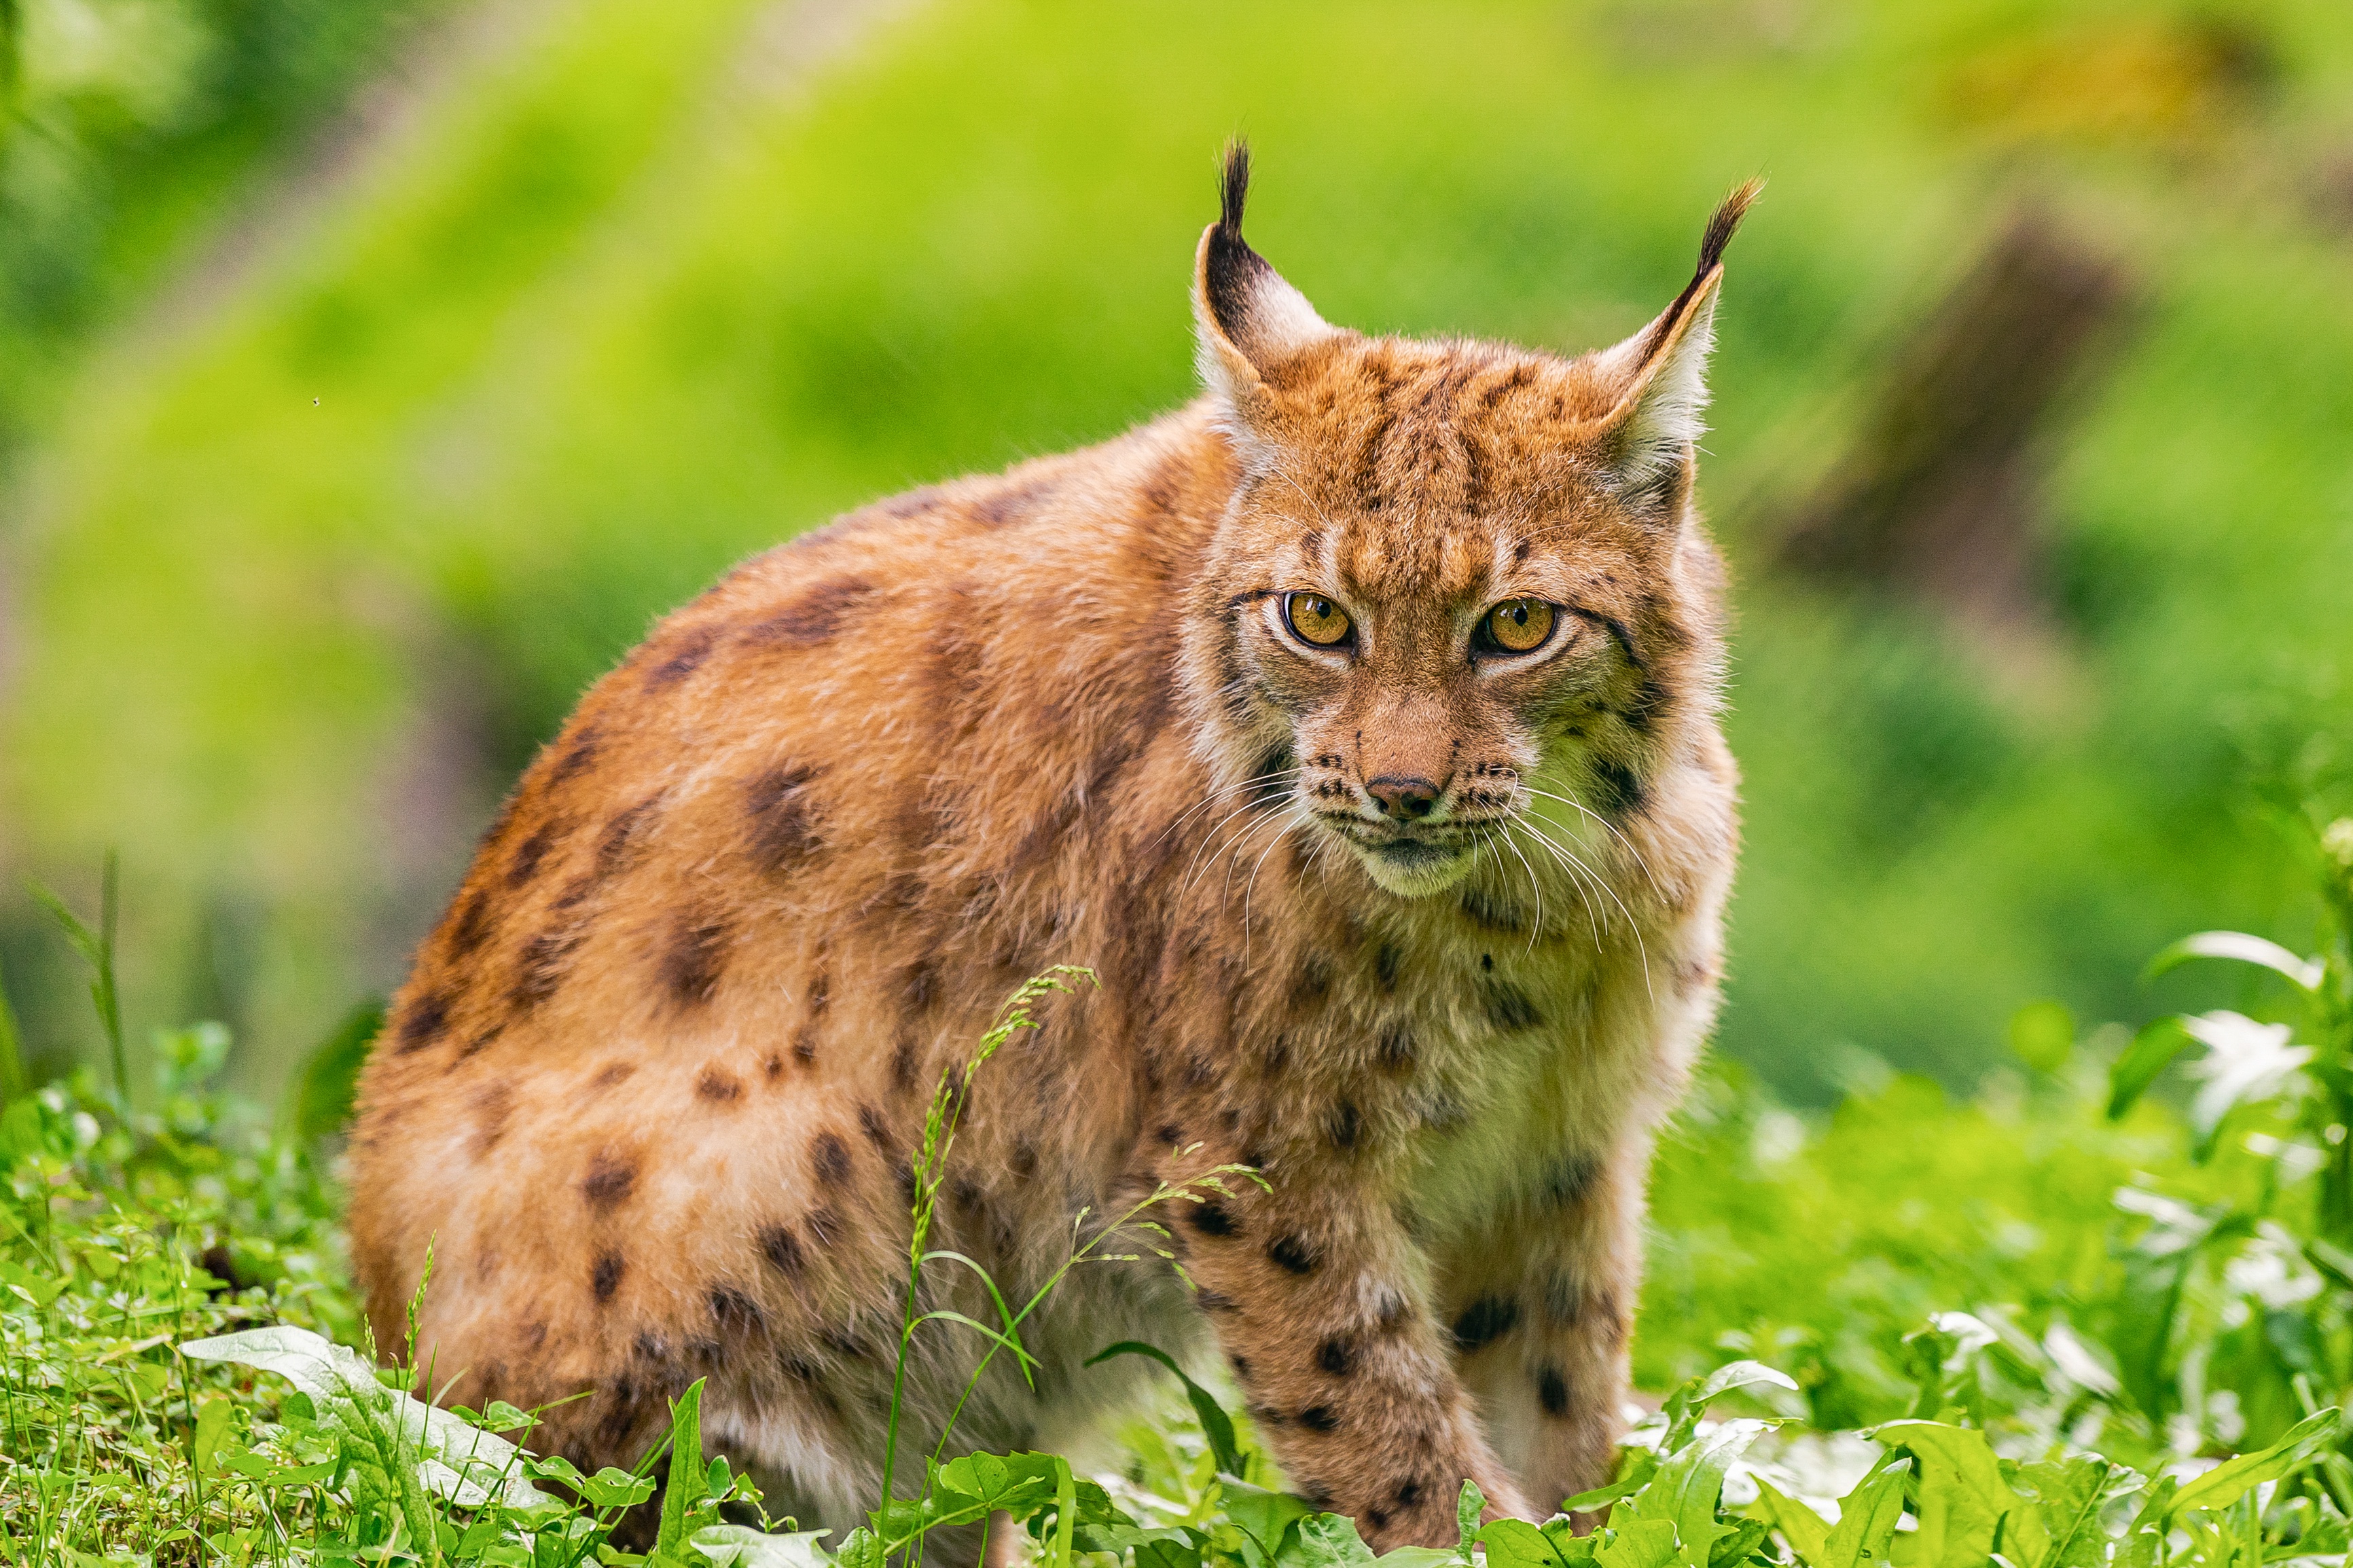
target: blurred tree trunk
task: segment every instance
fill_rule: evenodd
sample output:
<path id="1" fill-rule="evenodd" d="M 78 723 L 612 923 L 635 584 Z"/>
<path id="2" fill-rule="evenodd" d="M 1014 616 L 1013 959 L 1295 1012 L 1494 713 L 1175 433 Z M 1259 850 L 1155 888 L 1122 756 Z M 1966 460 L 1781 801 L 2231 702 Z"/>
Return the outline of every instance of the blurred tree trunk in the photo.
<path id="1" fill-rule="evenodd" d="M 2040 210 L 2026 207 L 2012 217 L 1975 268 L 1893 358 L 1857 443 L 1813 497 L 1802 503 L 1780 540 L 1782 563 L 1811 575 L 1845 584 L 1882 587 L 1936 605 L 1965 622 L 1989 628 L 2027 628 L 2048 620 L 2038 563 L 2038 438 L 2071 390 L 2080 389 L 2119 339 L 2130 292 L 2122 266 L 2078 240 Z"/>

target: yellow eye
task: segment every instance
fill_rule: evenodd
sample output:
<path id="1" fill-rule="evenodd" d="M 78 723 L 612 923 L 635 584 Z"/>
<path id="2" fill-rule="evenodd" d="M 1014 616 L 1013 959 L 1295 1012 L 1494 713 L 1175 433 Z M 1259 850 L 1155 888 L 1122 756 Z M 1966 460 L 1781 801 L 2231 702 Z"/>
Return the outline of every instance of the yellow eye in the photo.
<path id="1" fill-rule="evenodd" d="M 1509 653 L 1526 653 L 1543 645 L 1550 636 L 1555 623 L 1555 607 L 1541 600 L 1522 598 L 1503 602 L 1490 609 L 1482 626 L 1495 647 Z"/>
<path id="2" fill-rule="evenodd" d="M 1346 614 L 1332 601 L 1322 595 L 1310 593 L 1293 593 L 1285 600 L 1285 615 L 1291 628 L 1303 640 L 1317 647 L 1334 647 L 1345 641 L 1350 635 L 1352 625 Z"/>

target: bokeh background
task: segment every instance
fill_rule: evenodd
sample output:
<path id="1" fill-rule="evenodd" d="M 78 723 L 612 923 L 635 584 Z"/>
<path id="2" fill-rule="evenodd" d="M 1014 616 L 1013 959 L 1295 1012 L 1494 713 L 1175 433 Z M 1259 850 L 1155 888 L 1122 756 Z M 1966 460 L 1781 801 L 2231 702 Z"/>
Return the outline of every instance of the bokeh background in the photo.
<path id="1" fill-rule="evenodd" d="M 2353 15 L 2341 1 L 1550 0 L 1543 4 L 1015 4 L 991 0 L 9 0 L 0 153 L 0 963 L 38 1071 L 89 1049 L 80 975 L 16 877 L 93 908 L 101 851 L 121 850 L 125 1005 L 132 1027 L 216 1016 L 235 1029 L 240 1082 L 266 1095 L 359 998 L 394 984 L 509 781 L 589 681 L 730 562 L 881 492 L 1099 439 L 1192 395 L 1186 284 L 1222 139 L 1247 132 L 1260 154 L 1251 238 L 1335 321 L 1371 330 L 1494 335 L 1574 351 L 1616 340 L 1672 296 L 1714 200 L 1752 173 L 1771 182 L 1730 260 L 1702 491 L 1740 584 L 1731 729 L 1749 782 L 1725 1048 L 1796 1100 L 1820 1100 L 1881 1060 L 1969 1083 L 2022 1004 L 2056 997 L 2084 1020 L 2137 1019 L 2200 999 L 2137 981 L 2145 955 L 2182 931 L 2233 925 L 2295 941 L 2310 925 L 2296 849 L 2273 805 L 2342 774 L 2353 704 Z"/>

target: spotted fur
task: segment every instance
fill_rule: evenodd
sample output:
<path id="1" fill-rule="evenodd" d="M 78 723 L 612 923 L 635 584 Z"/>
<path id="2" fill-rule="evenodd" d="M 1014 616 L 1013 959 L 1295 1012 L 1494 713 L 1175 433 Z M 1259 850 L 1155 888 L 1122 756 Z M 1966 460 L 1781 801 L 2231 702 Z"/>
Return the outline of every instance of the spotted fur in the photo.
<path id="1" fill-rule="evenodd" d="M 977 1080 L 942 1213 L 943 1238 L 1026 1298 L 1088 1225 L 1166 1181 L 1245 1161 L 1266 1177 L 1168 1217 L 1191 1283 L 1156 1262 L 1081 1270 L 1029 1325 L 1037 1392 L 1000 1362 L 963 1412 L 959 1441 L 1000 1447 L 1057 1442 L 1133 1393 L 1132 1367 L 1080 1363 L 1119 1338 L 1227 1360 L 1295 1487 L 1357 1517 L 1374 1545 L 1451 1542 L 1459 1483 L 1475 1479 L 1496 1512 L 1538 1516 L 1605 1476 L 1620 1417 L 1649 1146 L 1712 1022 L 1736 832 L 1736 773 L 1717 730 L 1721 572 L 1692 506 L 1693 451 L 1722 250 L 1748 192 L 1711 223 L 1698 274 L 1664 315 L 1620 345 L 1574 360 L 1484 342 L 1369 337 L 1329 326 L 1240 237 L 1247 163 L 1237 153 L 1195 268 L 1203 399 L 1101 447 L 898 497 L 752 561 L 672 617 L 594 691 L 524 777 L 402 991 L 366 1078 L 351 1160 L 353 1246 L 379 1343 L 395 1346 L 430 1241 L 440 1260 L 422 1316 L 423 1345 L 467 1403 L 556 1404 L 541 1438 L 585 1465 L 632 1464 L 697 1377 L 711 1444 L 763 1473 L 781 1510 L 843 1528 L 875 1497 L 908 1226 L 909 1160 L 927 1098 L 1020 977 L 1059 962 L 1092 966 L 1102 987 L 1059 998 Z M 927 1330 L 910 1381 L 913 1430 L 935 1431 L 977 1347 Z M 1478 652 L 1480 616 L 1513 596 L 1557 607 L 1550 642 L 1525 658 Z M 1346 611 L 1354 644 L 1315 648 L 1286 627 L 1285 595 L 1305 592 Z M 989 1315 L 963 1271 L 938 1271 L 923 1300 Z"/>

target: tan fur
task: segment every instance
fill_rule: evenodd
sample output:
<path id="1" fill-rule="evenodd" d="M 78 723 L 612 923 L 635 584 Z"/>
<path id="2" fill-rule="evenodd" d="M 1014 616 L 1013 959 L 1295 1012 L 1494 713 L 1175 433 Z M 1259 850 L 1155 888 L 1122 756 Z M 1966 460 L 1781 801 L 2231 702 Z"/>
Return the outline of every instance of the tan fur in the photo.
<path id="1" fill-rule="evenodd" d="M 1000 1363 L 961 1420 L 962 1446 L 1052 1443 L 1133 1391 L 1138 1363 L 1078 1364 L 1121 1337 L 1196 1353 L 1213 1336 L 1295 1487 L 1356 1517 L 1373 1545 L 1451 1542 L 1460 1481 L 1475 1479 L 1497 1512 L 1538 1516 L 1605 1477 L 1619 1426 L 1649 1151 L 1712 1021 L 1736 833 L 1736 772 L 1716 729 L 1721 571 L 1689 504 L 1700 368 L 1729 219 L 1720 216 L 1692 288 L 1644 334 L 1580 361 L 1481 343 L 1366 338 L 1328 327 L 1240 240 L 1240 168 L 1196 279 L 1209 397 L 1101 447 L 887 500 L 748 563 L 667 622 L 595 690 L 526 774 L 407 982 L 368 1071 L 351 1159 L 353 1247 L 380 1344 L 394 1345 L 431 1238 L 438 1250 L 422 1338 L 461 1399 L 564 1405 L 541 1439 L 585 1464 L 630 1463 L 663 1424 L 663 1399 L 703 1376 L 709 1441 L 760 1469 L 802 1518 L 846 1529 L 875 1497 L 909 1218 L 902 1183 L 927 1097 L 1018 981 L 1058 962 L 1093 966 L 1102 989 L 1058 999 L 980 1078 L 955 1153 L 943 1237 L 1023 1296 L 1071 1248 L 1078 1215 L 1114 1214 L 1155 1183 L 1240 1160 L 1266 1174 L 1175 1226 L 1194 1291 L 1156 1259 L 1081 1270 L 1028 1335 L 1045 1363 L 1034 1396 Z M 1520 595 L 1562 606 L 1552 645 L 1525 659 L 1482 660 L 1465 641 L 1488 605 Z M 921 1336 L 911 1426 L 925 1447 L 979 1345 L 943 1327 Z M 1354 652 L 1312 651 L 1281 626 L 1283 593 L 1326 593 L 1356 618 Z M 1368 782 L 1427 778 L 1439 808 L 1419 825 L 1383 815 Z M 972 1282 L 942 1268 L 925 1289 L 985 1316 Z"/>

